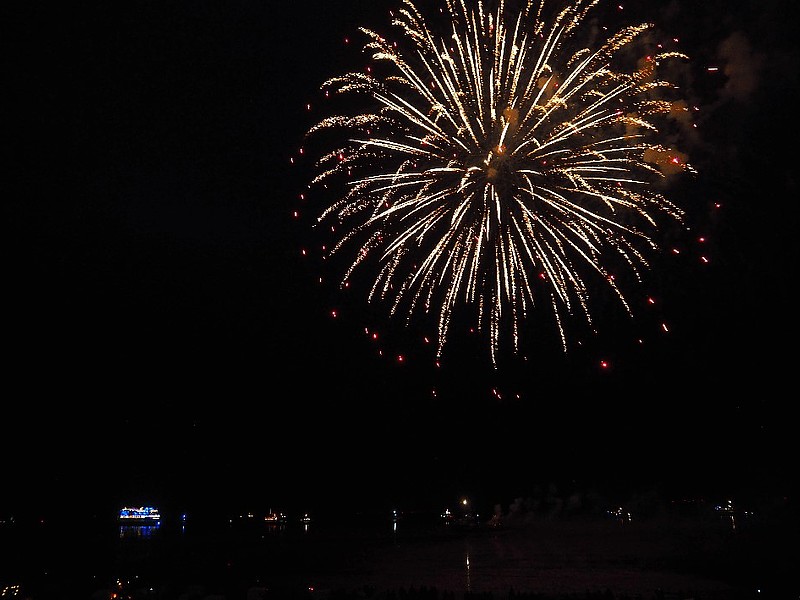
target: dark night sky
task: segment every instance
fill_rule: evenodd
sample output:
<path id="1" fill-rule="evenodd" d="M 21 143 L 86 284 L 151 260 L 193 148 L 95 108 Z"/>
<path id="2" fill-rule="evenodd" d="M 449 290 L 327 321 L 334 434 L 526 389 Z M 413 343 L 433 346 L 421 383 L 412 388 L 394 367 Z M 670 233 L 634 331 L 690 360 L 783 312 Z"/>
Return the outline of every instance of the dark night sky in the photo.
<path id="1" fill-rule="evenodd" d="M 685 192 L 703 208 L 719 200 L 723 207 L 707 220 L 711 264 L 702 268 L 687 259 L 668 262 L 660 276 L 672 331 L 640 349 L 612 336 L 600 349 L 563 357 L 555 347 L 522 366 L 493 372 L 466 343 L 442 369 L 433 368 L 430 351 L 396 332 L 384 348 L 408 356 L 404 366 L 381 356 L 361 332 L 365 321 L 381 323 L 379 315 L 317 286 L 315 269 L 299 254 L 308 237 L 307 222 L 290 219 L 308 174 L 290 163 L 313 119 L 305 109 L 324 79 L 364 62 L 357 50 L 341 42 L 363 23 L 380 27 L 390 5 L 383 2 L 289 2 L 278 14 L 265 2 L 81 3 L 79 7 L 32 2 L 2 10 L 11 34 L 4 44 L 14 79 L 5 92 L 13 101 L 5 199 L 7 249 L 4 255 L 4 398 L 0 424 L 6 510 L 47 510 L 56 502 L 85 502 L 99 510 L 138 500 L 185 507 L 223 501 L 234 506 L 337 502 L 436 504 L 469 492 L 485 502 L 507 502 L 544 482 L 600 488 L 614 495 L 654 486 L 675 494 L 787 494 L 796 490 L 788 450 L 792 448 L 797 326 L 792 288 L 797 266 L 797 189 L 793 150 L 796 135 L 797 47 L 784 13 L 789 1 L 654 3 L 654 9 L 695 60 L 702 124 L 696 165 L 702 174 Z M 613 369 L 598 369 L 597 356 L 610 357 Z M 337 321 L 327 315 L 333 305 L 343 312 Z"/>

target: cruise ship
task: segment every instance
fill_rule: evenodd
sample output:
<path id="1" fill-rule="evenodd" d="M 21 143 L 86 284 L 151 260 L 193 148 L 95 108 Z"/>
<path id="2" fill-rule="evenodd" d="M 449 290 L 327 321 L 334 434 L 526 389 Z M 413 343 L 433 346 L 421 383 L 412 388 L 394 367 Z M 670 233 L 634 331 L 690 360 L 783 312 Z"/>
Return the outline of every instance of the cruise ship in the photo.
<path id="1" fill-rule="evenodd" d="M 119 510 L 119 518 L 120 522 L 133 524 L 158 522 L 161 518 L 160 512 L 157 508 L 150 506 L 142 506 L 138 507 L 124 507 Z"/>

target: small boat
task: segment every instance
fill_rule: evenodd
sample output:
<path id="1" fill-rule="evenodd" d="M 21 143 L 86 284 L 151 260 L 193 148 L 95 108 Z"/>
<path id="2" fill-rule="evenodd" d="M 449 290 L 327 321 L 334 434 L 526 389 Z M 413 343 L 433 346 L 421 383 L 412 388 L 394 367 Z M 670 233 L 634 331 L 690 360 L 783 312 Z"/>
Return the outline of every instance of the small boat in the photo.
<path id="1" fill-rule="evenodd" d="M 275 511 L 270 510 L 264 517 L 264 521 L 269 524 L 282 524 L 286 521 L 286 517 L 283 513 Z"/>

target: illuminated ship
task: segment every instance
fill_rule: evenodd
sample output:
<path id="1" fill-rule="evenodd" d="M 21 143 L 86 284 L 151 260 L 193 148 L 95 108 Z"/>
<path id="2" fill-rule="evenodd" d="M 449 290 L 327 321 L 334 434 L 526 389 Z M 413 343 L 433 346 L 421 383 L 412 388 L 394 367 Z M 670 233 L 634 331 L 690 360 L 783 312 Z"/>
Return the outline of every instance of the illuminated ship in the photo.
<path id="1" fill-rule="evenodd" d="M 119 519 L 121 522 L 133 524 L 141 524 L 157 522 L 161 519 L 160 513 L 157 508 L 150 506 L 143 506 L 139 507 L 124 507 L 119 510 Z"/>

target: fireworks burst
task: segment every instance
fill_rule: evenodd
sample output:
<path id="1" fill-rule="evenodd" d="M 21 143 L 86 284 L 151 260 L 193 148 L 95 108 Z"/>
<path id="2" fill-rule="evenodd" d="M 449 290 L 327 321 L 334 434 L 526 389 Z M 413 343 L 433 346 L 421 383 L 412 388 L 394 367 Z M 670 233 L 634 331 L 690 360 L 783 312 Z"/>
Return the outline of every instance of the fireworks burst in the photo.
<path id="1" fill-rule="evenodd" d="M 689 58 L 679 52 L 641 49 L 653 26 L 648 23 L 624 27 L 585 45 L 577 40 L 598 37 L 604 30 L 590 25 L 587 15 L 600 0 L 577 0 L 546 18 L 545 0 L 530 0 L 523 9 L 512 10 L 502 1 L 491 11 L 479 0 L 447 0 L 445 34 L 440 36 L 415 4 L 406 0 L 391 22 L 400 34 L 397 43 L 362 27 L 373 65 L 364 72 L 350 72 L 327 80 L 321 87 L 329 96 L 343 95 L 351 101 L 341 113 L 321 119 L 306 135 L 317 137 L 327 130 L 335 134 L 320 159 L 311 185 L 342 191 L 318 218 L 342 233 L 329 253 L 351 253 L 341 283 L 346 285 L 356 269 L 371 269 L 369 300 L 385 302 L 391 314 L 432 315 L 438 329 L 438 356 L 442 355 L 455 314 L 465 311 L 487 337 L 494 366 L 502 341 L 509 339 L 516 354 L 527 317 L 541 306 L 551 314 L 564 351 L 568 348 L 565 324 L 574 317 L 593 327 L 598 306 L 593 306 L 593 290 L 604 285 L 628 314 L 634 314 L 617 274 L 625 271 L 637 283 L 661 246 L 655 239 L 666 223 L 681 225 L 685 212 L 659 192 L 668 175 L 693 170 L 685 156 L 666 143 L 663 129 L 688 113 L 683 100 L 667 98 L 679 87 L 660 76 L 660 65 Z"/>

